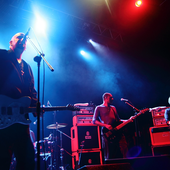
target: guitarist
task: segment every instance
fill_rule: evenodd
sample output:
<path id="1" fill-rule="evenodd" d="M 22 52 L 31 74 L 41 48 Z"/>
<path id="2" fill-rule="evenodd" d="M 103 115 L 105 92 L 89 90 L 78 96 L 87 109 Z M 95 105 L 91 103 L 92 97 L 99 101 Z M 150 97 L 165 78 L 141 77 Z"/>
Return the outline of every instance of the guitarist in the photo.
<path id="1" fill-rule="evenodd" d="M 26 47 L 26 42 L 27 44 L 26 37 L 23 33 L 16 33 L 12 38 L 9 43 L 10 43 L 10 50 L 0 50 L 0 94 L 11 98 L 16 100 L 24 96 L 29 96 L 31 100 L 31 106 L 36 106 L 37 100 L 36 95 L 37 95 L 36 91 L 34 87 L 34 79 L 32 71 L 30 66 L 22 59 L 22 55 Z M 31 141 L 30 136 L 29 125 L 24 125 L 19 123 L 15 123 L 10 126 L 2 129 L 0 129 L 0 170 L 9 170 L 13 153 L 16 158 L 17 163 L 16 168 L 18 170 L 34 170 L 35 167 L 34 154 L 35 156 L 33 144 Z M 0 103 L 1 105 L 1 100 Z"/>
<path id="2" fill-rule="evenodd" d="M 117 137 L 112 140 L 110 140 L 103 134 L 104 130 L 107 131 L 111 130 L 123 121 L 126 121 L 120 119 L 116 109 L 115 106 L 111 105 L 112 101 L 113 103 L 113 98 L 111 93 L 104 93 L 102 97 L 103 99 L 103 103 L 95 108 L 94 114 L 93 117 L 93 123 L 102 127 L 102 131 L 101 135 L 102 139 L 102 146 L 104 157 L 104 159 L 106 159 L 121 158 L 126 157 L 127 149 L 127 143 L 124 135 L 122 134 L 118 134 Z"/>

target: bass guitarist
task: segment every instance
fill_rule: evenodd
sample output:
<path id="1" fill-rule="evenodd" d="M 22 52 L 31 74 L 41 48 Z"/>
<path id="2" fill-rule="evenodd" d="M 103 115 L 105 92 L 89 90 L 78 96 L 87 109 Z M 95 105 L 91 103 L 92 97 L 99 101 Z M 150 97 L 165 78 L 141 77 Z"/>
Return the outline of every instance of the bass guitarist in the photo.
<path id="1" fill-rule="evenodd" d="M 36 95 L 37 95 L 36 91 L 34 87 L 34 79 L 31 67 L 22 59 L 22 55 L 26 48 L 26 36 L 22 33 L 16 33 L 12 38 L 9 43 L 10 43 L 10 50 L 0 50 L 0 94 L 17 100 L 24 96 L 28 96 L 30 100 L 30 106 L 36 106 L 37 100 Z M 0 129 L 0 170 L 9 170 L 13 153 L 16 158 L 17 163 L 16 168 L 18 170 L 35 170 L 35 164 L 34 157 L 35 153 L 33 145 L 31 141 L 30 136 L 29 125 L 24 125 L 19 123 L 15 123 L 10 126 Z M 12 114 L 10 108 L 12 108 L 7 106 L 0 108 L 2 113 L 0 119 L 1 126 L 5 125 L 5 122 L 3 122 L 3 115 L 9 114 L 10 115 Z M 8 101 L 2 99 L 0 102 L 0 105 Z M 5 109 L 7 111 L 4 114 Z"/>
<path id="2" fill-rule="evenodd" d="M 102 127 L 102 135 L 101 133 L 102 141 L 102 146 L 104 159 L 125 158 L 123 157 L 126 157 L 127 151 L 128 149 L 126 139 L 123 133 L 118 133 L 114 139 L 109 139 L 105 132 L 108 132 L 114 129 L 112 128 L 115 127 L 121 123 L 126 121 L 127 120 L 122 120 L 120 119 L 116 109 L 115 106 L 111 105 L 111 104 L 113 101 L 113 97 L 111 93 L 104 93 L 102 97 L 103 98 L 103 102 L 102 104 L 97 106 L 95 109 L 93 117 L 93 123 Z"/>

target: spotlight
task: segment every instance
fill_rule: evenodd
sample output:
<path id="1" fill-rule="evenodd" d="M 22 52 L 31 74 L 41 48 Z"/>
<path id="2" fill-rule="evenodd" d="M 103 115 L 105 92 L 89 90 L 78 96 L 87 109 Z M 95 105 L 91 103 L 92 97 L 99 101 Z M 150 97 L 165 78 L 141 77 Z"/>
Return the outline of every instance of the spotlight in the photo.
<path id="1" fill-rule="evenodd" d="M 45 37 L 46 37 L 47 28 L 48 24 L 45 18 L 45 17 L 42 16 L 42 14 L 36 11 L 34 13 L 35 16 L 33 22 L 34 22 L 33 25 L 34 30 L 36 34 L 37 36 L 37 34 L 42 35 Z"/>
<path id="2" fill-rule="evenodd" d="M 90 53 L 83 50 L 81 50 L 80 53 L 83 57 L 84 58 L 89 60 L 91 58 L 90 55 L 91 57 Z"/>
<path id="3" fill-rule="evenodd" d="M 139 0 L 135 2 L 136 7 L 140 7 L 142 4 L 142 0 Z"/>
<path id="4" fill-rule="evenodd" d="M 86 52 L 82 50 L 81 49 L 80 54 L 84 56 L 86 53 Z"/>
<path id="5" fill-rule="evenodd" d="M 92 43 L 93 42 L 92 39 L 89 39 L 89 42 Z"/>

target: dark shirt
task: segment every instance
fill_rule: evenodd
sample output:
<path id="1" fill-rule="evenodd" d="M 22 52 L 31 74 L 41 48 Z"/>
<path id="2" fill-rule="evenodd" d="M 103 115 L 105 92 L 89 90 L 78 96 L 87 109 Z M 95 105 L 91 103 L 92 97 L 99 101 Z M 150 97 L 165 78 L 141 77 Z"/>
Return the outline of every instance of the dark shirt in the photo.
<path id="1" fill-rule="evenodd" d="M 93 123 L 96 119 L 97 120 L 101 122 L 106 124 L 111 125 L 114 127 L 119 124 L 121 120 L 120 119 L 117 112 L 115 107 L 113 106 L 111 106 L 107 107 L 102 104 L 98 106 L 95 109 L 93 117 Z"/>
<path id="2" fill-rule="evenodd" d="M 165 112 L 164 116 L 167 124 L 169 124 L 170 122 L 170 108 L 167 108 L 165 111 Z"/>
<path id="3" fill-rule="evenodd" d="M 12 50 L 0 50 L 0 94 L 3 95 L 7 96 L 11 98 L 17 99 L 23 97 L 23 96 L 27 96 L 31 97 L 31 106 L 35 106 L 37 101 L 36 95 L 37 95 L 36 91 L 34 87 L 34 79 L 33 75 L 32 70 L 29 64 L 27 64 L 23 59 L 21 63 L 18 63 L 15 54 Z"/>

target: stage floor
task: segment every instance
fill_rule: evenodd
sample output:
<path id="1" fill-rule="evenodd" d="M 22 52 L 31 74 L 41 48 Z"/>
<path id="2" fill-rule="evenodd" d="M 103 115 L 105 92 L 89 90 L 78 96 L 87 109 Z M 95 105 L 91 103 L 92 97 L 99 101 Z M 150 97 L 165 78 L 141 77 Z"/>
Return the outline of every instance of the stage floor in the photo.
<path id="1" fill-rule="evenodd" d="M 132 158 L 122 159 L 109 159 L 105 161 L 105 164 L 101 165 L 86 165 L 78 169 L 81 170 L 117 170 L 170 170 L 170 155 L 164 155 L 162 156 L 148 156 Z"/>

